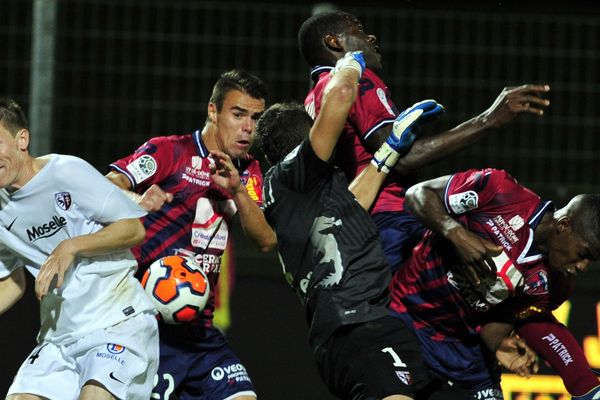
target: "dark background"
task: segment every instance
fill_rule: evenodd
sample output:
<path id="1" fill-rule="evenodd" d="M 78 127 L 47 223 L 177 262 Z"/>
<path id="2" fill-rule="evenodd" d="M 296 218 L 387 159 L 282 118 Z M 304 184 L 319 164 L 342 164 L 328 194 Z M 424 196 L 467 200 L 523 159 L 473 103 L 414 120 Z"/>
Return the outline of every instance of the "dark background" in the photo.
<path id="1" fill-rule="evenodd" d="M 436 98 L 448 111 L 431 131 L 450 128 L 488 108 L 503 87 L 527 83 L 549 83 L 551 105 L 543 119 L 528 115 L 505 127 L 491 132 L 486 138 L 456 156 L 425 169 L 420 176 L 424 179 L 464 169 L 488 166 L 507 169 L 523 183 L 561 206 L 576 192 L 598 192 L 599 111 L 600 20 L 595 2 L 412 1 L 382 2 L 338 2 L 337 7 L 359 16 L 367 32 L 378 36 L 385 69 L 382 75 L 400 109 L 424 98 Z M 309 87 L 308 70 L 297 50 L 296 34 L 301 22 L 311 15 L 315 2 L 266 2 L 111 0 L 57 0 L 56 41 L 53 64 L 54 86 L 48 95 L 52 120 L 50 130 L 32 133 L 32 140 L 42 136 L 50 138 L 50 151 L 79 155 L 103 172 L 107 164 L 129 153 L 151 136 L 189 133 L 202 127 L 211 87 L 221 72 L 239 66 L 263 78 L 269 87 L 269 103 L 288 100 L 302 101 Z M 262 399 L 329 399 L 316 375 L 307 340 L 303 312 L 292 291 L 287 288 L 274 253 L 263 258 L 239 234 L 236 243 L 237 284 L 232 301 L 233 324 L 228 336 L 249 368 Z M 31 82 L 32 0 L 0 0 L 0 95 L 11 96 L 29 109 Z M 0 394 L 5 391 L 20 363 L 32 348 L 39 321 L 36 301 L 30 291 L 16 307 L 1 318 Z M 596 264 L 580 278 L 578 296 L 594 304 L 600 296 L 600 267 Z M 578 312 L 578 338 L 595 333 L 594 310 Z"/>

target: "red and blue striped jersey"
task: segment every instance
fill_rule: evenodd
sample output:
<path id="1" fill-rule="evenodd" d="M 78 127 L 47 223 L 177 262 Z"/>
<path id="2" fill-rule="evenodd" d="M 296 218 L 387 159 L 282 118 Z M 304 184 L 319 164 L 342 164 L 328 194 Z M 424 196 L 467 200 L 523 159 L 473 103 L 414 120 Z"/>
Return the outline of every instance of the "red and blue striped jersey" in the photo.
<path id="1" fill-rule="evenodd" d="M 134 153 L 111 164 L 108 168 L 122 173 L 130 180 L 133 190 L 141 194 L 153 184 L 160 186 L 164 191 L 172 193 L 174 197 L 172 203 L 165 203 L 159 211 L 149 213 L 143 220 L 146 231 L 146 237 L 142 244 L 132 249 L 140 267 L 139 277 L 152 262 L 162 257 L 175 254 L 193 256 L 206 272 L 211 284 L 211 296 L 204 312 L 203 320 L 195 322 L 207 327 L 212 325 L 212 316 L 214 308 L 214 291 L 220 271 L 221 257 L 228 243 L 230 223 L 236 209 L 229 193 L 211 180 L 209 165 L 213 162 L 209 159 L 209 152 L 203 143 L 199 130 L 191 135 L 155 137 L 138 148 Z M 262 207 L 262 175 L 258 161 L 248 155 L 233 162 L 240 172 L 240 176 L 250 196 Z"/>
<path id="2" fill-rule="evenodd" d="M 504 170 L 484 169 L 455 174 L 449 179 L 444 197 L 447 211 L 469 230 L 503 247 L 503 253 L 494 258 L 497 270 L 496 279 L 486 282 L 484 289 L 476 289 L 469 285 L 456 268 L 460 263 L 451 244 L 440 236 L 428 230 L 405 264 L 394 276 L 391 285 L 392 302 L 390 307 L 398 313 L 408 313 L 416 329 L 428 329 L 433 339 L 442 340 L 448 336 L 466 339 L 477 333 L 479 324 L 488 312 L 508 311 L 518 318 L 526 318 L 530 312 L 549 312 L 564 301 L 572 288 L 572 282 L 549 269 L 538 250 L 533 245 L 534 231 L 543 215 L 554 210 L 552 203 L 542 201 L 536 194 L 521 185 Z"/>
<path id="3" fill-rule="evenodd" d="M 383 81 L 370 68 L 365 70 L 359 82 L 359 92 L 346 121 L 343 132 L 339 139 L 334 156 L 334 164 L 341 168 L 350 183 L 370 162 L 373 156 L 365 147 L 364 142 L 373 133 L 383 126 L 391 124 L 395 121 L 398 112 L 391 98 L 391 93 Z M 414 181 L 402 181 L 392 172 L 375 202 L 372 209 L 372 213 L 403 210 L 404 192 Z M 313 70 L 311 75 L 315 84 L 305 99 L 304 104 L 307 111 L 313 119 L 320 113 L 322 97 L 326 85 L 330 80 L 332 67 L 318 67 Z"/>

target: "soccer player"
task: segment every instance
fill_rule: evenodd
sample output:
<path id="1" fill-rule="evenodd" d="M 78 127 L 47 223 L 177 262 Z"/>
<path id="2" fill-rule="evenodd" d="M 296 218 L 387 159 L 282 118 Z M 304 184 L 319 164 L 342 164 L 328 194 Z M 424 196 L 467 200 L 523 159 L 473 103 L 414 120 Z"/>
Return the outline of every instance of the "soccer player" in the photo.
<path id="1" fill-rule="evenodd" d="M 278 104 L 269 108 L 258 122 L 257 133 L 268 160 L 275 164 L 266 175 L 264 191 L 265 213 L 277 236 L 280 255 L 286 278 L 306 306 L 307 320 L 310 326 L 309 341 L 314 351 L 320 375 L 333 394 L 344 399 L 408 399 L 429 383 L 413 334 L 398 320 L 389 316 L 387 308 L 390 273 L 381 250 L 376 229 L 365 209 L 374 198 L 386 175 L 383 161 L 369 167 L 353 185 L 357 198 L 351 193 L 343 173 L 329 162 L 346 118 L 357 92 L 357 82 L 364 68 L 362 54 L 350 54 L 340 60 L 325 91 L 323 110 L 311 128 L 312 120 L 299 104 Z M 412 128 L 423 116 L 440 113 L 442 109 L 432 100 L 409 110 L 398 118 L 393 134 L 380 154 L 382 159 L 398 157 L 408 151 L 414 139 Z"/>
<path id="2" fill-rule="evenodd" d="M 314 85 L 305 99 L 306 110 L 314 117 L 320 112 L 324 89 L 330 78 L 329 72 L 338 60 L 350 51 L 363 51 L 367 67 L 359 83 L 360 87 L 359 93 L 351 109 L 338 145 L 334 161 L 346 174 L 349 181 L 359 174 L 369 163 L 373 154 L 389 135 L 393 123 L 398 113 L 388 88 L 378 75 L 383 67 L 376 37 L 364 32 L 361 22 L 353 15 L 335 10 L 317 14 L 307 19 L 302 25 L 298 34 L 299 48 L 305 60 L 312 69 L 311 75 Z M 524 85 L 519 87 L 505 88 L 486 111 L 446 132 L 418 138 L 409 154 L 399 160 L 373 206 L 371 212 L 381 236 L 383 248 L 391 268 L 394 272 L 422 235 L 424 228 L 408 213 L 404 212 L 403 199 L 405 189 L 416 182 L 414 173 L 420 168 L 456 153 L 487 134 L 490 130 L 510 122 L 520 113 L 543 114 L 543 108 L 549 104 L 548 100 L 541 99 L 539 95 L 549 91 L 548 85 Z"/>
<path id="3" fill-rule="evenodd" d="M 138 218 L 146 213 L 85 161 L 73 156 L 52 154 L 34 158 L 28 152 L 30 135 L 23 111 L 14 101 L 3 99 L 0 103 L 0 185 L 2 195 L 0 201 L 0 314 L 10 308 L 25 292 L 24 265 L 35 277 L 35 292 L 40 302 L 41 328 L 38 337 L 38 345 L 21 366 L 8 392 L 8 400 L 31 399 L 130 399 L 147 400 L 150 396 L 158 361 L 158 335 L 154 309 L 134 275 L 136 261 L 128 248 L 141 242 L 144 236 L 144 229 Z"/>
<path id="4" fill-rule="evenodd" d="M 228 242 L 232 218 L 238 213 L 243 230 L 263 252 L 268 251 L 275 246 L 276 240 L 259 207 L 261 203 L 262 177 L 259 163 L 247 153 L 253 143 L 256 122 L 264 110 L 266 90 L 260 79 L 242 70 L 232 70 L 222 74 L 214 86 L 208 107 L 208 115 L 203 129 L 190 135 L 155 137 L 144 144 L 132 154 L 110 165 L 109 179 L 132 194 L 149 213 L 143 221 L 147 233 L 142 245 L 132 250 L 143 272 L 154 261 L 165 256 L 179 254 L 194 258 L 208 276 L 211 288 L 211 296 L 203 313 L 193 322 L 180 325 L 159 324 L 160 342 L 160 364 L 153 398 L 167 399 L 173 393 L 183 400 L 200 397 L 210 399 L 252 399 L 256 397 L 253 386 L 245 368 L 222 334 L 212 323 L 214 304 L 214 289 L 220 270 L 221 257 Z M 231 159 L 243 183 L 230 190 L 218 185 L 215 180 L 223 183 L 227 180 L 215 172 L 223 169 L 221 158 Z"/>
<path id="5" fill-rule="evenodd" d="M 600 258 L 600 195 L 586 194 L 576 196 L 564 207 L 557 210 L 551 202 L 542 200 L 536 194 L 519 184 L 505 170 L 485 169 L 467 171 L 417 184 L 407 191 L 405 205 L 428 229 L 403 267 L 396 272 L 391 283 L 392 310 L 415 330 L 420 340 L 426 362 L 436 373 L 471 390 L 474 398 L 501 399 L 498 374 L 490 369 L 493 363 L 480 362 L 491 357 L 480 345 L 480 337 L 494 351 L 498 332 L 488 330 L 488 322 L 501 322 L 518 326 L 517 332 L 523 335 L 531 346 L 556 367 L 557 360 L 541 342 L 562 337 L 564 348 L 572 347 L 582 357 L 570 357 L 571 368 L 557 368 L 573 395 L 583 395 L 599 385 L 576 342 L 568 342 L 564 327 L 555 322 L 550 313 L 568 297 L 573 287 L 573 277 L 587 268 L 590 261 Z M 573 374 L 578 374 L 579 382 L 573 382 Z M 532 329 L 543 329 L 536 333 Z"/>

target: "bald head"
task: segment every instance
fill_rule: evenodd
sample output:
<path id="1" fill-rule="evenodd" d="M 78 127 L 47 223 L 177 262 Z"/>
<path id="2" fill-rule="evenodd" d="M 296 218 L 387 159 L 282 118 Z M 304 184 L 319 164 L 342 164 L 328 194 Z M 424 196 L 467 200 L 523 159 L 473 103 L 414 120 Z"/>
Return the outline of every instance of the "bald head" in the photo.
<path id="1" fill-rule="evenodd" d="M 587 242 L 593 259 L 600 260 L 600 194 L 581 194 L 572 198 L 566 206 L 558 210 L 555 214 L 556 218 L 568 217 L 570 221 L 571 229 L 585 241 Z"/>

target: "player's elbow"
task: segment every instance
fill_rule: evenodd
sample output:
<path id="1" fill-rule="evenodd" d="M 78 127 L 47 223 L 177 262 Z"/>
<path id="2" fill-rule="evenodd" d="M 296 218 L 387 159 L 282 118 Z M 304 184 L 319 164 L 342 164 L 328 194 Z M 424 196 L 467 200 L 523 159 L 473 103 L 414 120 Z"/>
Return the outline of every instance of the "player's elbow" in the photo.
<path id="1" fill-rule="evenodd" d="M 267 236 L 262 242 L 258 244 L 258 249 L 261 253 L 265 254 L 268 253 L 276 247 L 277 243 L 276 237 L 274 233 L 267 235 Z"/>
<path id="2" fill-rule="evenodd" d="M 405 209 L 412 213 L 414 213 L 416 206 L 417 208 L 417 203 L 416 198 L 418 198 L 419 194 L 423 189 L 424 188 L 420 187 L 417 183 L 417 185 L 412 186 L 406 191 L 404 200 L 404 204 L 403 204 Z"/>
<path id="3" fill-rule="evenodd" d="M 130 224 L 131 234 L 130 233 L 131 247 L 139 244 L 144 240 L 146 232 L 144 227 L 140 219 L 136 218 L 130 220 Z"/>

